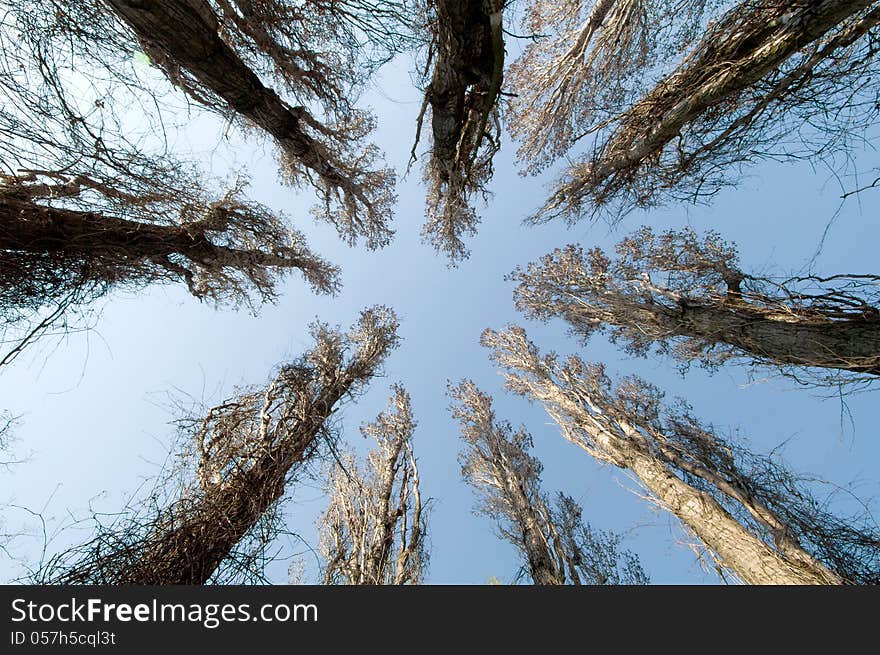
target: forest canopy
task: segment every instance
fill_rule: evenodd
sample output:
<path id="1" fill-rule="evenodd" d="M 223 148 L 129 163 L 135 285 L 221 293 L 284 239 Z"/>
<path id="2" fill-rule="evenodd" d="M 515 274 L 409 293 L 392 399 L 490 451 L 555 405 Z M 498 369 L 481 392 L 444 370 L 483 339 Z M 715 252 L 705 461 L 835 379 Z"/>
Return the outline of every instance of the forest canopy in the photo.
<path id="1" fill-rule="evenodd" d="M 766 585 L 877 585 L 880 581 L 877 456 L 875 391 L 880 373 L 880 273 L 876 269 L 876 121 L 880 107 L 880 2 L 857 0 L 0 0 L 0 466 L 32 507 L 10 500 L 1 515 L 0 551 L 9 556 L 9 578 L 26 583 L 125 585 L 305 583 L 328 585 L 421 585 L 436 582 L 595 586 L 706 581 Z M 102 346 L 75 361 L 78 346 L 99 335 Z M 163 391 L 176 398 L 173 413 L 150 399 Z"/>

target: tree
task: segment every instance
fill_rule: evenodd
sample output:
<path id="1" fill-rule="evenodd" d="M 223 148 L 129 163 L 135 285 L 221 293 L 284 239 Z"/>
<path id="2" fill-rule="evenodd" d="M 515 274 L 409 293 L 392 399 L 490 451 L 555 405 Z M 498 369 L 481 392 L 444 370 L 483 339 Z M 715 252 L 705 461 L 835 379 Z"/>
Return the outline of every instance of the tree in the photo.
<path id="1" fill-rule="evenodd" d="M 468 379 L 449 390 L 453 400 L 452 415 L 461 422 L 461 435 L 466 447 L 460 458 L 463 477 L 481 497 L 480 512 L 495 520 L 502 537 L 514 545 L 521 554 L 534 585 L 551 585 L 648 584 L 648 578 L 634 553 L 619 550 L 620 538 L 612 533 L 596 531 L 582 521 L 582 510 L 574 500 L 560 493 L 554 506 L 550 505 L 540 487 L 541 462 L 530 453 L 533 439 L 523 427 L 514 432 L 509 423 L 495 421 L 492 399 Z"/>
<path id="2" fill-rule="evenodd" d="M 394 31 L 407 11 L 405 3 L 388 3 L 382 8 L 367 0 L 309 0 L 305 2 L 275 0 L 103 0 L 129 30 L 130 48 L 140 47 L 176 86 L 207 108 L 244 121 L 271 136 L 279 149 L 283 176 L 291 185 L 310 184 L 319 192 L 322 202 L 314 214 L 334 225 L 345 240 L 352 244 L 362 236 L 370 249 L 387 245 L 393 233 L 389 226 L 394 200 L 394 176 L 390 169 L 376 167 L 380 156 L 375 146 L 364 142 L 374 125 L 371 116 L 354 108 L 349 96 L 375 63 L 360 61 L 358 54 L 369 50 L 361 47 L 360 40 L 394 50 L 405 36 Z M 308 103 L 317 103 L 325 118 L 317 117 L 308 107 Z M 299 103 L 294 107 L 281 97 L 280 91 Z M 267 78 L 278 85 L 279 91 L 267 86 L 261 78 Z"/>
<path id="3" fill-rule="evenodd" d="M 524 13 L 522 29 L 532 38 L 521 56 L 509 66 L 508 75 L 512 93 L 506 122 L 514 138 L 519 141 L 518 158 L 527 173 L 536 174 L 564 154 L 597 124 L 623 111 L 635 101 L 645 71 L 657 69 L 663 59 L 674 55 L 691 39 L 708 5 L 717 4 L 703 0 L 678 0 L 674 2 L 650 0 L 598 0 L 592 3 L 579 0 L 531 0 Z"/>
<path id="4" fill-rule="evenodd" d="M 370 452 L 364 470 L 359 466 L 352 454 L 346 454 L 333 466 L 327 481 L 327 490 L 330 500 L 328 508 L 319 520 L 320 540 L 319 549 L 324 559 L 323 584 L 382 585 L 421 584 L 428 563 L 426 502 L 422 501 L 417 464 L 411 445 L 415 423 L 411 414 L 410 397 L 402 386 L 395 385 L 390 404 L 392 411 L 380 413 L 375 421 L 361 428 L 364 436 L 374 438 L 379 448 Z"/>
<path id="5" fill-rule="evenodd" d="M 596 138 L 592 152 L 569 167 L 534 220 L 564 216 L 571 222 L 602 209 L 617 213 L 655 204 L 667 197 L 695 199 L 710 196 L 730 180 L 738 165 L 761 158 L 824 157 L 830 160 L 873 124 L 877 112 L 875 70 L 876 32 L 880 16 L 879 3 L 862 0 L 783 1 L 769 0 L 739 2 L 710 24 L 695 45 L 675 35 L 687 33 L 707 2 L 684 1 L 671 5 L 632 0 L 598 1 L 580 31 L 568 28 L 577 14 L 576 4 L 538 0 L 532 13 L 551 23 L 563 36 L 546 45 L 532 46 L 513 78 L 515 92 L 522 96 L 513 115 L 512 131 L 523 139 L 523 155 L 536 157 L 539 168 L 589 134 Z M 651 88 L 641 92 L 636 85 L 650 59 L 652 41 L 682 53 L 679 64 Z M 683 32 L 668 26 L 671 19 Z"/>
<path id="6" fill-rule="evenodd" d="M 684 402 L 672 407 L 663 405 L 661 390 L 637 378 L 626 378 L 613 388 L 601 364 L 587 364 L 574 355 L 561 362 L 554 353 L 542 356 L 521 327 L 512 327 L 505 332 L 485 331 L 481 343 L 492 350 L 492 359 L 504 370 L 508 390 L 540 402 L 561 429 L 563 436 L 595 458 L 631 472 L 646 491 L 649 499 L 674 514 L 701 543 L 718 566 L 748 584 L 877 584 L 880 580 L 880 530 L 869 517 L 842 520 L 829 512 L 826 504 L 815 499 L 806 483 L 770 457 L 759 456 L 725 440 L 699 422 Z"/>
<path id="7" fill-rule="evenodd" d="M 389 308 L 375 307 L 362 312 L 359 322 L 346 334 L 320 323 L 313 325 L 314 347 L 282 368 L 266 386 L 242 390 L 201 417 L 181 422 L 190 439 L 190 451 L 195 461 L 189 483 L 181 488 L 176 499 L 164 507 L 146 506 L 141 515 L 127 516 L 100 530 L 92 541 L 57 556 L 37 573 L 37 581 L 64 584 L 203 584 L 209 581 L 223 583 L 260 578 L 263 552 L 274 534 L 272 521 L 292 477 L 314 458 L 331 435 L 330 420 L 340 405 L 363 390 L 374 376 L 379 375 L 385 359 L 398 342 L 396 317 Z"/>
<path id="8" fill-rule="evenodd" d="M 502 0 L 429 0 L 427 6 L 430 11 L 429 29 L 432 36 L 428 67 L 433 63 L 433 74 L 424 94 L 424 103 L 418 120 L 417 139 L 422 130 L 423 117 L 429 107 L 431 114 L 431 149 L 424 175 L 427 186 L 427 221 L 423 232 L 437 250 L 444 252 L 453 263 L 469 256 L 462 237 L 475 233 L 478 219 L 472 204 L 474 195 L 487 193 L 486 186 L 493 175 L 492 160 L 501 145 L 499 100 L 503 81 L 504 49 L 502 16 L 506 3 Z"/>
<path id="9" fill-rule="evenodd" d="M 216 301 L 249 302 L 254 293 L 261 302 L 275 299 L 275 281 L 286 271 L 297 268 L 318 292 L 336 292 L 338 269 L 308 251 L 303 235 L 284 226 L 282 220 L 262 206 L 242 198 L 238 186 L 217 200 L 210 200 L 194 187 L 162 197 L 156 188 L 150 195 L 126 196 L 126 191 L 80 175 L 70 178 L 57 174 L 44 173 L 0 181 L 0 264 L 4 270 L 0 285 L 0 330 L 31 322 L 24 336 L 0 359 L 0 365 L 10 362 L 24 347 L 77 309 L 117 288 L 139 288 L 154 282 L 184 282 L 194 297 Z M 95 211 L 106 201 L 108 212 Z M 121 211 L 111 211 L 115 204 Z"/>
<path id="10" fill-rule="evenodd" d="M 554 251 L 539 262 L 516 270 L 512 276 L 519 284 L 515 292 L 517 307 L 536 319 L 565 318 L 575 333 L 587 340 L 594 332 L 607 332 L 631 354 L 644 355 L 654 346 L 687 365 L 694 360 L 713 367 L 729 360 L 743 360 L 779 368 L 797 377 L 808 378 L 802 367 L 822 368 L 825 374 L 812 376 L 822 383 L 837 384 L 846 380 L 869 380 L 880 374 L 880 277 L 873 275 L 796 276 L 785 280 L 751 275 L 740 270 L 736 248 L 712 231 L 701 238 L 691 229 L 656 234 L 649 228 L 643 228 L 619 242 L 615 262 L 597 247 L 586 252 L 574 244 Z"/>
<path id="11" fill-rule="evenodd" d="M 338 269 L 310 252 L 301 233 L 289 227 L 287 218 L 245 198 L 243 178 L 221 193 L 211 190 L 193 165 L 178 160 L 158 144 L 163 124 L 146 112 L 144 124 L 132 126 L 125 118 L 125 107 L 143 107 L 153 96 L 139 92 L 138 69 L 131 61 L 118 61 L 118 31 L 106 15 L 86 5 L 24 2 L 0 5 L 3 11 L 0 33 L 0 94 L 0 132 L 5 136 L 0 155 L 0 337 L 9 329 L 17 335 L 10 350 L 0 354 L 0 364 L 8 363 L 26 344 L 85 309 L 85 305 L 115 288 L 139 288 L 154 282 L 183 282 L 198 299 L 251 303 L 274 300 L 276 280 L 291 270 L 299 270 L 316 292 L 333 293 L 338 287 Z M 64 17 L 77 8 L 81 11 L 67 24 Z"/>

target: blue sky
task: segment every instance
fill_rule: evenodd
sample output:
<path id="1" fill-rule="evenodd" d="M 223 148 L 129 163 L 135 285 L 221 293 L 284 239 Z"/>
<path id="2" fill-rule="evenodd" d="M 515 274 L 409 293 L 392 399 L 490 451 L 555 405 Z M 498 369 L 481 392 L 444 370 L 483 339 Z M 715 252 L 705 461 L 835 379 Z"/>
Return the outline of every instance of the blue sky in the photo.
<path id="1" fill-rule="evenodd" d="M 5 581 L 22 574 L 22 562 L 40 559 L 43 529 L 32 515 L 11 505 L 43 512 L 51 539 L 49 554 L 87 535 L 80 530 L 65 527 L 91 507 L 113 512 L 147 479 L 157 474 L 174 441 L 175 400 L 221 401 L 238 384 L 263 383 L 275 366 L 309 347 L 308 324 L 317 317 L 332 324 L 350 325 L 364 306 L 387 303 L 399 313 L 403 343 L 366 395 L 342 412 L 346 440 L 363 453 L 368 446 L 357 427 L 383 409 L 393 382 L 402 382 L 410 392 L 418 425 L 415 441 L 424 494 L 434 498 L 430 522 L 431 560 L 427 582 L 482 584 L 491 576 L 512 582 L 519 565 L 513 548 L 497 539 L 490 520 L 473 515 L 474 496 L 460 480 L 458 427 L 447 412 L 446 384 L 468 377 L 495 396 L 498 417 L 529 427 L 544 465 L 543 486 L 549 494 L 561 489 L 583 504 L 585 518 L 598 528 L 621 531 L 656 583 L 715 583 L 719 580 L 701 567 L 676 521 L 636 496 L 634 483 L 622 472 L 599 464 L 562 439 L 541 408 L 503 393 L 502 380 L 477 342 L 482 329 L 520 322 L 541 347 L 606 362 L 610 375 L 636 373 L 691 402 L 698 416 L 764 453 L 786 441 L 784 456 L 793 469 L 844 485 L 853 482 L 862 498 L 878 497 L 878 410 L 870 392 L 836 398 L 777 377 L 750 376 L 744 368 L 727 367 L 711 376 L 696 368 L 683 378 L 665 358 L 632 359 L 600 339 L 580 348 L 559 323 L 536 324 L 515 313 L 507 273 L 568 242 L 607 248 L 638 226 L 712 228 L 739 245 L 745 270 L 785 273 L 799 270 L 813 256 L 830 219 L 840 209 L 812 269 L 823 274 L 874 272 L 879 231 L 875 218 L 880 192 L 866 192 L 840 206 L 841 185 L 826 170 L 768 162 L 749 168 L 739 189 L 722 191 L 709 207 L 678 206 L 630 215 L 614 229 L 603 223 L 528 227 L 521 220 L 544 201 L 552 172 L 540 179 L 519 177 L 509 141 L 498 156 L 490 203 L 483 211 L 479 235 L 469 241 L 472 257 L 453 270 L 420 239 L 424 202 L 419 163 L 400 185 L 393 244 L 375 253 L 341 244 L 330 227 L 315 223 L 308 213 L 311 196 L 279 185 L 270 145 L 251 136 L 222 137 L 223 125 L 210 118 L 196 117 L 178 146 L 192 149 L 217 176 L 245 166 L 252 177 L 252 197 L 289 214 L 317 252 L 342 267 L 344 288 L 337 297 L 317 297 L 295 276 L 285 282 L 277 305 L 263 307 L 259 315 L 201 304 L 179 287 L 152 287 L 136 294 L 116 294 L 102 301 L 95 329 L 34 347 L 0 375 L 0 406 L 21 416 L 15 452 L 28 460 L 0 474 L 3 532 L 28 534 L 10 543 L 15 560 L 0 555 L 0 575 Z M 405 170 L 421 99 L 402 63 L 386 70 L 363 100 L 379 114 L 378 142 L 397 171 Z M 286 515 L 288 528 L 315 545 L 315 519 L 325 504 L 315 483 L 304 483 L 293 489 Z M 875 165 L 873 152 L 859 152 L 854 159 L 863 171 Z M 286 562 L 272 566 L 272 579 L 286 582 Z M 307 558 L 307 575 L 315 573 L 313 558 Z"/>

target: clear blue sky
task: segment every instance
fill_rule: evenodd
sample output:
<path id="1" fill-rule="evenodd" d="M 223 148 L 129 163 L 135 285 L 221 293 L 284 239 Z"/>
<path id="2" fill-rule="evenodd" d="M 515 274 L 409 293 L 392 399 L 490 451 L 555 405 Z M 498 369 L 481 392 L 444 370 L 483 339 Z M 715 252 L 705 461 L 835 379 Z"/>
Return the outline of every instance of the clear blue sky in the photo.
<path id="1" fill-rule="evenodd" d="M 471 258 L 453 270 L 420 239 L 424 201 L 417 167 L 400 185 L 394 243 L 378 253 L 345 247 L 328 226 L 315 224 L 307 212 L 312 198 L 279 185 L 270 146 L 234 134 L 224 142 L 220 123 L 200 117 L 180 145 L 191 148 L 219 175 L 243 164 L 253 177 L 252 196 L 291 215 L 317 252 L 342 267 L 344 288 L 338 297 L 317 297 L 295 276 L 283 285 L 278 305 L 264 307 L 258 316 L 200 304 L 179 287 L 152 287 L 141 293 L 109 297 L 94 330 L 31 349 L 0 375 L 0 406 L 22 416 L 16 452 L 28 461 L 0 474 L 0 501 L 44 511 L 50 535 L 92 506 L 104 511 L 117 511 L 129 493 L 158 472 L 174 439 L 172 398 L 190 396 L 210 404 L 223 399 L 236 384 L 262 383 L 277 364 L 309 347 L 308 325 L 314 318 L 349 326 L 363 307 L 379 303 L 393 306 L 401 319 L 402 346 L 389 360 L 386 377 L 376 381 L 358 404 L 343 413 L 346 439 L 364 453 L 366 445 L 357 428 L 383 408 L 393 382 L 402 382 L 410 391 L 418 426 L 415 441 L 425 495 L 432 496 L 430 583 L 484 583 L 491 576 L 510 582 L 518 569 L 514 549 L 496 538 L 490 520 L 472 515 L 473 494 L 460 480 L 458 428 L 447 412 L 446 382 L 469 377 L 495 396 L 498 417 L 528 426 L 545 467 L 543 479 L 546 492 L 564 491 L 583 503 L 585 516 L 595 527 L 626 532 L 625 545 L 638 553 L 655 583 L 716 583 L 718 578 L 703 571 L 675 520 L 636 496 L 635 486 L 621 471 L 596 465 L 585 453 L 564 442 L 541 408 L 503 393 L 501 380 L 477 342 L 482 329 L 520 321 L 542 347 L 606 362 L 611 375 L 636 373 L 691 402 L 697 415 L 723 430 L 748 439 L 755 450 L 765 452 L 786 441 L 785 455 L 792 468 L 842 484 L 858 481 L 857 492 L 870 499 L 880 493 L 878 406 L 872 393 L 832 399 L 779 378 L 751 380 L 744 369 L 728 367 L 711 376 L 697 369 L 681 378 L 667 359 L 632 360 L 599 338 L 581 350 L 560 325 L 525 323 L 512 307 L 512 285 L 502 278 L 516 266 L 533 261 L 553 248 L 572 242 L 611 248 L 621 236 L 641 225 L 714 229 L 739 245 L 745 269 L 784 273 L 798 270 L 813 256 L 828 221 L 839 208 L 841 189 L 831 174 L 802 165 L 762 164 L 749 169 L 740 189 L 721 192 L 710 207 L 678 207 L 631 215 L 612 231 L 606 224 L 523 226 L 522 219 L 543 201 L 549 179 L 520 178 L 509 141 L 497 158 L 492 200 L 483 212 L 479 235 L 470 240 Z M 813 269 L 824 274 L 876 272 L 878 190 L 847 201 L 833 225 Z M 381 117 L 377 140 L 398 172 L 405 170 L 421 98 L 410 83 L 406 62 L 386 71 L 363 100 Z M 307 484 L 296 487 L 287 514 L 287 527 L 316 543 L 315 519 L 325 504 L 316 487 Z M 34 563 L 42 546 L 40 523 L 24 511 L 7 506 L 0 531 L 30 533 L 11 542 L 13 553 Z M 8 580 L 22 574 L 21 562 L 0 556 L 0 578 Z M 68 529 L 53 537 L 50 553 L 87 535 Z M 856 155 L 863 171 L 874 165 L 873 152 Z M 286 582 L 286 563 L 272 567 L 273 580 Z"/>

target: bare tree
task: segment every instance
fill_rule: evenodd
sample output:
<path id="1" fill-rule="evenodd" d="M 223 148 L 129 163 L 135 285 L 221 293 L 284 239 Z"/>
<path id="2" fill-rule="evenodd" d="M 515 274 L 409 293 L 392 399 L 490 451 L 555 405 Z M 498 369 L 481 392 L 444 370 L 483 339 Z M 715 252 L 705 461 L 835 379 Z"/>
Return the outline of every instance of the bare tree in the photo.
<path id="1" fill-rule="evenodd" d="M 596 531 L 582 521 L 582 510 L 574 500 L 560 493 L 554 506 L 550 505 L 540 487 L 541 463 L 531 452 L 532 438 L 524 428 L 514 431 L 509 423 L 496 421 L 490 396 L 480 391 L 473 382 L 467 380 L 449 390 L 453 400 L 452 415 L 461 422 L 461 435 L 467 447 L 461 456 L 463 477 L 481 497 L 480 512 L 495 520 L 502 537 L 514 545 L 521 554 L 534 585 L 557 585 L 648 584 L 648 578 L 635 555 L 619 549 L 620 538 L 612 533 Z"/>
<path id="2" fill-rule="evenodd" d="M 315 210 L 316 216 L 332 223 L 347 242 L 352 243 L 362 236 L 370 249 L 387 245 L 393 232 L 388 225 L 395 199 L 393 171 L 381 167 L 378 149 L 365 141 L 375 125 L 372 116 L 353 107 L 352 96 L 375 66 L 375 57 L 363 57 L 379 49 L 389 52 L 407 42 L 405 19 L 409 13 L 405 2 L 376 3 L 369 0 L 310 0 L 303 2 L 280 0 L 157 0 L 145 3 L 139 0 L 103 0 L 130 30 L 130 48 L 140 47 L 174 84 L 184 89 L 191 98 L 210 109 L 240 119 L 273 137 L 280 153 L 283 178 L 293 185 L 310 184 L 319 192 L 322 202 Z M 323 116 L 308 108 L 315 103 Z M 279 92 L 298 104 L 289 104 Z"/>
<path id="3" fill-rule="evenodd" d="M 508 73 L 512 95 L 505 120 L 515 139 L 520 141 L 518 156 L 526 171 L 535 175 L 564 154 L 598 123 L 613 117 L 635 101 L 646 72 L 655 70 L 663 58 L 675 55 L 693 36 L 707 7 L 718 3 L 711 0 L 678 0 L 674 2 L 651 0 L 532 0 L 524 12 L 522 29 L 532 38 L 520 58 L 511 64 Z"/>
<path id="4" fill-rule="evenodd" d="M 868 0 L 828 0 L 814 1 L 750 0 L 741 2 L 708 26 L 702 38 L 684 54 L 678 66 L 631 106 L 582 130 L 573 139 L 592 133 L 596 136 L 594 153 L 568 168 L 548 201 L 534 218 L 539 221 L 561 215 L 572 221 L 603 207 L 619 214 L 637 206 L 651 206 L 666 197 L 696 199 L 710 195 L 733 180 L 738 165 L 761 158 L 817 157 L 832 160 L 873 123 L 878 109 L 875 58 L 880 6 Z M 568 83 L 576 90 L 581 75 L 592 75 L 573 65 L 560 82 L 550 82 L 550 89 Z M 574 121 L 580 121 L 576 104 Z M 618 66 L 619 56 L 609 65 Z M 572 136 L 562 140 L 566 147 Z"/>
<path id="5" fill-rule="evenodd" d="M 880 374 L 880 277 L 873 275 L 796 276 L 787 279 L 748 275 L 740 269 L 736 248 L 711 231 L 701 239 L 693 230 L 668 231 L 656 236 L 650 228 L 643 228 L 619 242 L 614 262 L 598 247 L 585 252 L 574 244 L 554 251 L 539 262 L 515 271 L 512 277 L 520 283 L 515 292 L 517 307 L 531 316 L 545 320 L 554 317 L 565 318 L 576 334 L 587 340 L 594 332 L 607 332 L 614 341 L 622 343 L 628 353 L 643 356 L 653 347 L 674 356 L 685 365 L 695 360 L 711 368 L 733 359 L 777 367 L 799 378 L 834 384 L 847 380 L 869 380 Z M 836 370 L 810 376 L 802 367 Z"/>
<path id="6" fill-rule="evenodd" d="M 282 368 L 266 386 L 242 390 L 201 417 L 180 423 L 190 438 L 189 452 L 195 461 L 191 479 L 165 508 L 149 506 L 137 516 L 124 516 L 114 524 L 102 529 L 90 542 L 55 557 L 36 574 L 37 581 L 68 584 L 202 584 L 209 581 L 225 583 L 260 577 L 263 551 L 272 538 L 276 510 L 292 477 L 314 458 L 331 434 L 331 418 L 341 404 L 358 393 L 380 372 L 385 359 L 398 342 L 396 317 L 389 308 L 376 307 L 363 311 L 359 322 L 346 334 L 319 323 L 313 325 L 314 348 Z"/>
<path id="7" fill-rule="evenodd" d="M 326 511 L 319 520 L 320 551 L 324 559 L 323 584 L 379 585 L 421 584 L 428 563 L 426 510 L 428 502 L 423 502 L 420 491 L 418 469 L 412 446 L 413 431 L 416 425 L 412 417 L 409 396 L 402 386 L 396 385 L 390 401 L 391 411 L 380 413 L 376 421 L 362 427 L 363 435 L 377 440 L 378 449 L 370 452 L 364 470 L 360 467 L 352 454 L 345 454 L 331 470 L 326 484 L 330 502 Z"/>
<path id="8" fill-rule="evenodd" d="M 671 512 L 698 538 L 717 566 L 749 584 L 877 584 L 880 580 L 880 530 L 869 516 L 843 520 L 830 513 L 811 493 L 805 479 L 794 475 L 775 459 L 754 454 L 721 438 L 694 418 L 690 409 L 684 402 L 673 408 L 663 406 L 661 390 L 637 378 L 626 378 L 613 390 L 602 365 L 586 363 L 574 355 L 561 362 L 554 353 L 542 356 L 521 327 L 513 327 L 504 332 L 484 331 L 483 345 L 493 349 L 493 359 L 504 369 L 508 390 L 538 401 L 559 425 L 564 437 L 598 460 L 628 470 L 645 489 L 649 499 Z"/>
<path id="9" fill-rule="evenodd" d="M 432 35 L 428 65 L 433 64 L 433 74 L 424 94 L 424 103 L 418 119 L 417 140 L 421 132 L 424 115 L 430 108 L 431 120 L 431 137 L 430 156 L 424 172 L 427 189 L 427 221 L 423 232 L 437 250 L 444 252 L 453 263 L 469 255 L 462 238 L 476 232 L 478 218 L 473 205 L 474 196 L 487 194 L 486 187 L 493 173 L 492 160 L 501 145 L 501 134 L 499 101 L 503 79 L 504 58 L 503 23 L 504 0 L 428 0 L 429 28 Z"/>
<path id="10" fill-rule="evenodd" d="M 338 286 L 338 270 L 309 251 L 302 234 L 290 228 L 286 218 L 244 198 L 244 180 L 235 181 L 225 192 L 212 191 L 193 166 L 169 155 L 161 145 L 162 124 L 148 112 L 144 113 L 145 124 L 133 126 L 125 118 L 125 106 L 143 107 L 153 96 L 138 92 L 138 72 L 132 63 L 113 60 L 117 38 L 103 13 L 84 10 L 68 25 L 63 18 L 79 5 L 3 3 L 0 27 L 0 135 L 0 301 L 0 336 L 13 346 L 0 355 L 0 364 L 7 363 L 28 343 L 60 323 L 114 287 L 138 288 L 153 282 L 183 282 L 198 299 L 250 303 L 274 300 L 276 280 L 291 270 L 299 270 L 317 292 L 334 292 Z M 118 64 L 112 74 L 101 70 L 97 62 L 105 54 Z M 92 41 L 86 26 L 100 31 Z"/>

